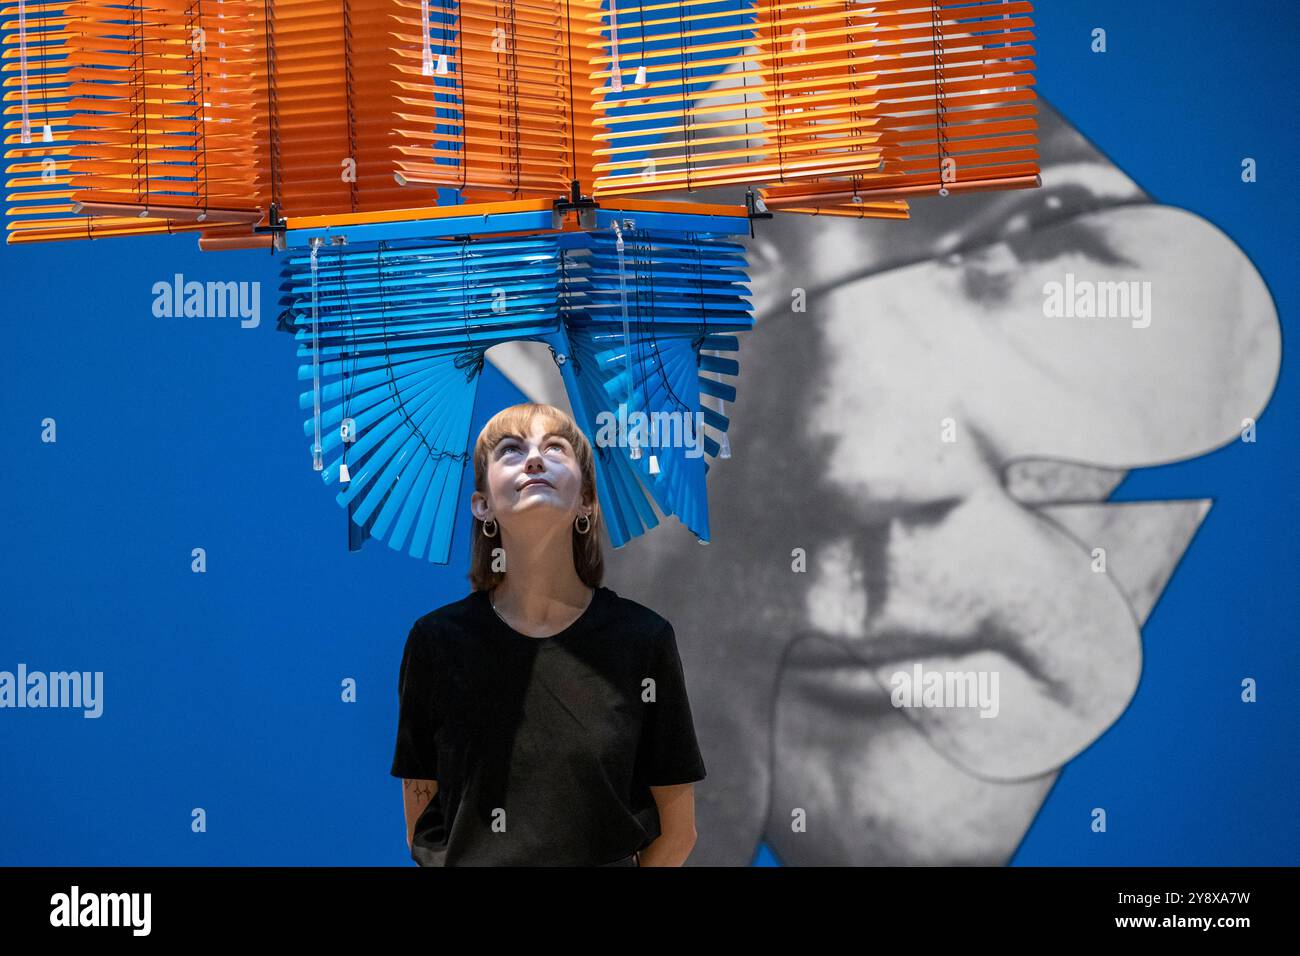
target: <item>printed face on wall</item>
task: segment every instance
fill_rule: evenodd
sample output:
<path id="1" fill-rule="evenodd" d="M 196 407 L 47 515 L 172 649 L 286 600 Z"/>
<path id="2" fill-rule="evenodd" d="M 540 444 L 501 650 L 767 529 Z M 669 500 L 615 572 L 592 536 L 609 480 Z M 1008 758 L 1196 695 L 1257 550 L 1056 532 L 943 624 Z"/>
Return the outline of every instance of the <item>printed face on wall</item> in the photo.
<path id="1" fill-rule="evenodd" d="M 1209 506 L 1205 501 L 1105 504 L 1127 470 L 1201 455 L 1230 441 L 1266 404 L 1277 376 L 1281 344 L 1272 298 L 1242 251 L 1214 226 L 1190 213 L 1153 203 L 1044 102 L 1041 106 L 1043 189 L 917 201 L 909 223 L 786 216 L 761 224 L 750 248 L 757 329 L 742 340 L 738 404 L 730 406 L 732 459 L 714 461 L 709 475 L 712 542 L 703 548 L 674 518 L 607 557 L 610 586 L 674 620 L 709 776 L 697 789 L 698 841 L 691 864 L 742 865 L 764 839 L 787 864 L 1003 864 L 1011 857 L 1061 768 L 1116 721 L 1133 695 L 1141 670 L 1141 627 Z M 538 400 L 562 404 L 562 388 L 544 383 L 522 353 L 489 357 Z"/>

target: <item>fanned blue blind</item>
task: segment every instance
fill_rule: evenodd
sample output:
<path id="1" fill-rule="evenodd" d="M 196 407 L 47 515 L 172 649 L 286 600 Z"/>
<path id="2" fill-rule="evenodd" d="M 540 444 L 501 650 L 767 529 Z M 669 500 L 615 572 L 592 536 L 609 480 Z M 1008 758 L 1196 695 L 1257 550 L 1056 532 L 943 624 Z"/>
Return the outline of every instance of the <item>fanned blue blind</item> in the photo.
<path id="1" fill-rule="evenodd" d="M 731 333 L 752 329 L 744 245 L 733 241 L 652 234 L 643 230 L 624 234 L 623 287 L 621 292 L 616 237 L 609 233 L 587 234 L 587 248 L 566 258 L 566 274 L 582 278 L 569 284 L 568 338 L 580 364 L 576 377 L 579 402 L 570 388 L 570 402 L 591 417 L 582 423 L 591 439 L 599 411 L 616 412 L 620 402 L 651 416 L 674 412 L 679 423 L 687 416 L 725 434 L 730 420 L 700 400 L 703 395 L 734 402 L 736 387 L 712 377 L 716 374 L 735 376 L 740 372 L 736 359 L 704 354 L 713 351 L 736 353 L 739 341 Z M 650 453 L 634 460 L 626 448 L 602 449 L 599 494 L 612 541 L 616 547 L 658 523 L 639 488 L 644 487 L 665 515 L 676 515 L 699 539 L 709 540 L 706 487 L 707 457 L 717 457 L 719 444 L 700 429 L 700 454 L 680 445 L 651 448 L 660 471 L 652 475 Z M 627 298 L 632 362 L 628 362 L 623 333 L 621 301 Z"/>
<path id="2" fill-rule="evenodd" d="M 736 387 L 715 377 L 739 374 L 736 353 L 736 332 L 753 328 L 743 244 L 706 235 L 625 230 L 620 268 L 619 238 L 609 231 L 458 241 L 396 241 L 321 247 L 284 258 L 282 326 L 295 333 L 300 379 L 311 385 L 300 397 L 306 434 L 325 483 L 338 487 L 336 500 L 369 534 L 414 557 L 447 564 L 456 515 L 466 511 L 460 498 L 462 476 L 472 454 L 470 429 L 476 391 L 487 348 L 510 340 L 542 341 L 551 347 L 578 421 L 596 450 L 597 490 L 615 548 L 658 523 L 647 494 L 665 515 L 674 514 L 702 540 L 708 540 L 706 456 L 717 456 L 720 443 L 702 431 L 672 431 L 671 444 L 643 445 L 638 458 L 626 442 L 603 444 L 601 426 L 633 411 L 704 425 L 724 435 L 729 419 L 702 402 L 702 395 L 733 402 Z"/>

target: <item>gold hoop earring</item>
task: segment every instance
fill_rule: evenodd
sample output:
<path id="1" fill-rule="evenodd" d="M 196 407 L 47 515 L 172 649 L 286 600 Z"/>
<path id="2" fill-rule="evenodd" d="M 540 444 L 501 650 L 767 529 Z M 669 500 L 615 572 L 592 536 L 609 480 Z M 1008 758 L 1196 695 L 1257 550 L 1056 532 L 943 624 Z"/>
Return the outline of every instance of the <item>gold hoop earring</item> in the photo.
<path id="1" fill-rule="evenodd" d="M 495 518 L 489 518 L 484 521 L 482 525 L 482 531 L 483 535 L 490 538 L 496 536 L 498 531 L 498 525 Z M 488 522 L 491 522 L 492 526 L 492 530 L 488 532 Z"/>
<path id="2" fill-rule="evenodd" d="M 590 529 L 590 518 L 584 514 L 575 519 L 575 530 L 580 534 L 587 534 Z M 579 521 L 583 523 L 581 527 L 578 526 Z"/>

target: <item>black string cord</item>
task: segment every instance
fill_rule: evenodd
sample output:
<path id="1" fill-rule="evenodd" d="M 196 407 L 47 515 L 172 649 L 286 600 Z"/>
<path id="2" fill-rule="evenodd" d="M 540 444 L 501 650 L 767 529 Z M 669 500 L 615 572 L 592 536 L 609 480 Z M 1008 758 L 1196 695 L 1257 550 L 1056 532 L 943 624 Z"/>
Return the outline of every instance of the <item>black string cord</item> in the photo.
<path id="1" fill-rule="evenodd" d="M 940 13 L 938 0 L 931 0 L 931 20 L 935 91 L 936 143 L 939 155 L 940 186 L 944 184 L 944 168 L 949 156 L 946 128 L 946 117 L 945 74 L 943 56 L 943 42 Z"/>
<path id="2" fill-rule="evenodd" d="M 267 114 L 268 148 L 270 167 L 271 203 L 279 215 L 282 211 L 281 184 L 282 179 L 281 160 L 279 153 L 278 114 L 275 95 L 276 75 L 276 54 L 272 0 L 263 0 L 264 28 L 264 42 L 266 54 Z"/>
<path id="3" fill-rule="evenodd" d="M 349 157 L 353 164 L 352 176 L 348 183 L 351 212 L 356 213 L 359 208 L 358 183 L 358 171 L 359 165 L 354 78 L 352 55 L 353 45 L 350 11 L 350 0 L 342 0 L 342 33 L 344 60 L 344 81 Z"/>
<path id="4" fill-rule="evenodd" d="M 851 135 L 860 140 L 862 134 L 860 124 L 862 120 L 859 103 L 859 88 L 856 81 L 851 86 L 851 102 L 854 125 L 851 129 Z M 852 0 L 844 0 L 845 15 L 844 20 L 847 38 L 852 42 L 853 19 L 855 14 L 852 8 Z M 856 198 L 859 194 L 861 179 L 859 172 L 855 169 L 850 175 L 851 187 Z M 855 143 L 849 147 L 852 152 L 861 152 L 865 150 L 864 144 Z M 850 48 L 846 53 L 851 61 L 856 58 L 856 53 L 850 41 Z M 858 76 L 856 65 L 850 64 L 849 71 L 854 77 Z M 859 211 L 859 218 L 865 217 L 865 209 Z"/>
<path id="5" fill-rule="evenodd" d="M 199 187 L 201 192 L 200 204 L 205 219 L 209 208 L 209 180 L 206 135 L 206 91 L 204 83 L 206 64 L 206 34 L 202 26 L 198 26 L 203 38 L 199 55 L 192 58 L 193 68 L 191 79 L 190 92 L 195 101 L 195 109 L 190 118 L 197 123 L 195 148 L 201 156 L 202 170 Z M 187 16 L 191 25 L 191 36 L 193 36 L 194 12 L 197 8 L 198 23 L 202 24 L 202 0 L 197 0 L 187 9 Z"/>
<path id="6" fill-rule="evenodd" d="M 692 343 L 692 347 L 695 352 L 697 369 L 702 361 L 701 348 L 708 334 L 707 326 L 708 322 L 707 312 L 705 306 L 705 288 L 701 250 L 701 241 L 697 235 L 692 233 L 689 240 L 693 243 L 693 250 L 696 258 L 697 280 L 699 287 L 698 299 L 700 307 L 700 315 L 701 319 L 699 335 Z"/>
<path id="7" fill-rule="evenodd" d="M 656 327 L 652 311 L 658 300 L 655 290 L 654 244 L 648 230 L 633 230 L 635 250 L 634 258 L 637 282 L 636 293 L 638 368 L 646 367 L 641 350 L 647 337 L 651 344 L 651 350 L 654 354 L 654 366 L 666 392 L 676 406 L 689 415 L 691 410 L 674 392 L 665 371 L 663 358 L 658 346 Z M 644 260 L 646 265 L 645 276 L 650 308 L 643 310 L 641 300 L 642 275 L 641 264 Z M 643 387 L 650 374 L 647 370 L 642 377 Z"/>
<path id="8" fill-rule="evenodd" d="M 394 405 L 401 415 L 411 434 L 415 435 L 425 450 L 430 459 L 451 458 L 464 462 L 469 460 L 469 452 L 456 453 L 433 449 L 424 433 L 411 418 L 396 382 L 393 366 L 393 356 L 390 350 L 390 339 L 387 314 L 387 299 L 383 292 L 384 279 L 382 254 L 386 246 L 386 241 L 381 240 L 376 251 L 376 272 L 379 285 L 379 300 L 382 332 L 382 344 L 389 389 Z"/>
<path id="9" fill-rule="evenodd" d="M 467 185 L 467 127 L 468 117 L 465 102 L 463 96 L 459 106 L 459 120 L 460 150 L 459 162 L 462 176 L 458 196 L 462 194 Z M 462 28 L 457 55 L 457 76 L 460 81 L 460 88 L 464 91 L 464 57 L 463 53 L 466 40 Z M 447 20 L 440 20 L 440 31 L 442 35 L 442 43 L 445 49 L 448 43 L 447 32 Z M 454 103 L 454 94 L 450 97 Z"/>
<path id="10" fill-rule="evenodd" d="M 340 284 L 347 301 L 347 334 L 343 336 L 341 344 L 347 349 L 347 356 L 351 361 L 351 368 L 346 367 L 341 356 L 340 371 L 343 377 L 341 412 L 341 426 L 349 417 L 349 409 L 351 398 L 350 378 L 355 378 L 358 344 L 356 340 L 354 321 L 355 314 L 350 297 L 347 291 L 347 281 L 344 266 L 344 248 L 340 245 L 338 257 Z M 348 447 L 352 442 L 343 441 L 343 460 L 346 464 Z M 379 298 L 383 301 L 381 271 Z M 355 432 L 350 430 L 354 442 L 356 439 Z"/>
<path id="11" fill-rule="evenodd" d="M 515 0 L 509 0 L 509 47 L 507 51 L 508 75 L 508 86 L 512 100 L 511 117 L 513 137 L 512 147 L 513 171 L 515 185 L 514 198 L 518 199 L 523 190 L 522 177 L 522 147 L 520 124 L 520 112 L 519 89 L 520 82 L 517 45 Z"/>
<path id="12" fill-rule="evenodd" d="M 573 65 L 572 36 L 569 0 L 565 0 L 564 4 L 565 16 L 565 37 L 568 69 L 566 69 L 569 91 L 569 113 L 565 127 L 569 138 L 571 157 L 571 172 L 570 179 L 578 179 L 578 163 L 576 149 L 577 130 L 576 123 L 576 107 L 573 76 L 574 72 Z"/>
<path id="13" fill-rule="evenodd" d="M 139 118 L 134 125 L 138 137 L 136 153 L 143 156 L 144 178 L 142 183 L 137 174 L 136 181 L 136 199 L 147 206 L 149 193 L 150 163 L 148 140 L 148 98 L 145 80 L 144 59 L 144 8 L 141 3 L 134 8 L 135 18 L 133 25 L 133 47 L 136 51 L 133 67 L 133 78 L 136 82 L 138 100 Z M 138 144 L 143 141 L 143 150 Z"/>

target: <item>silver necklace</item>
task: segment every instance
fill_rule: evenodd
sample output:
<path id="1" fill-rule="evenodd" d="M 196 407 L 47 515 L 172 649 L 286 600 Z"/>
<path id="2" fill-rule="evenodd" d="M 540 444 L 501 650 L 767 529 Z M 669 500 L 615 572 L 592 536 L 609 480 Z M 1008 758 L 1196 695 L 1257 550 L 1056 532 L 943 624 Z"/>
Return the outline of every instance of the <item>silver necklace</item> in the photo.
<path id="1" fill-rule="evenodd" d="M 499 619 L 508 626 L 510 626 L 508 621 L 504 618 L 496 607 L 493 592 L 489 590 L 489 602 L 492 609 Z M 593 588 L 593 593 L 588 604 L 580 615 L 569 626 L 578 621 L 595 600 L 595 591 Z"/>

